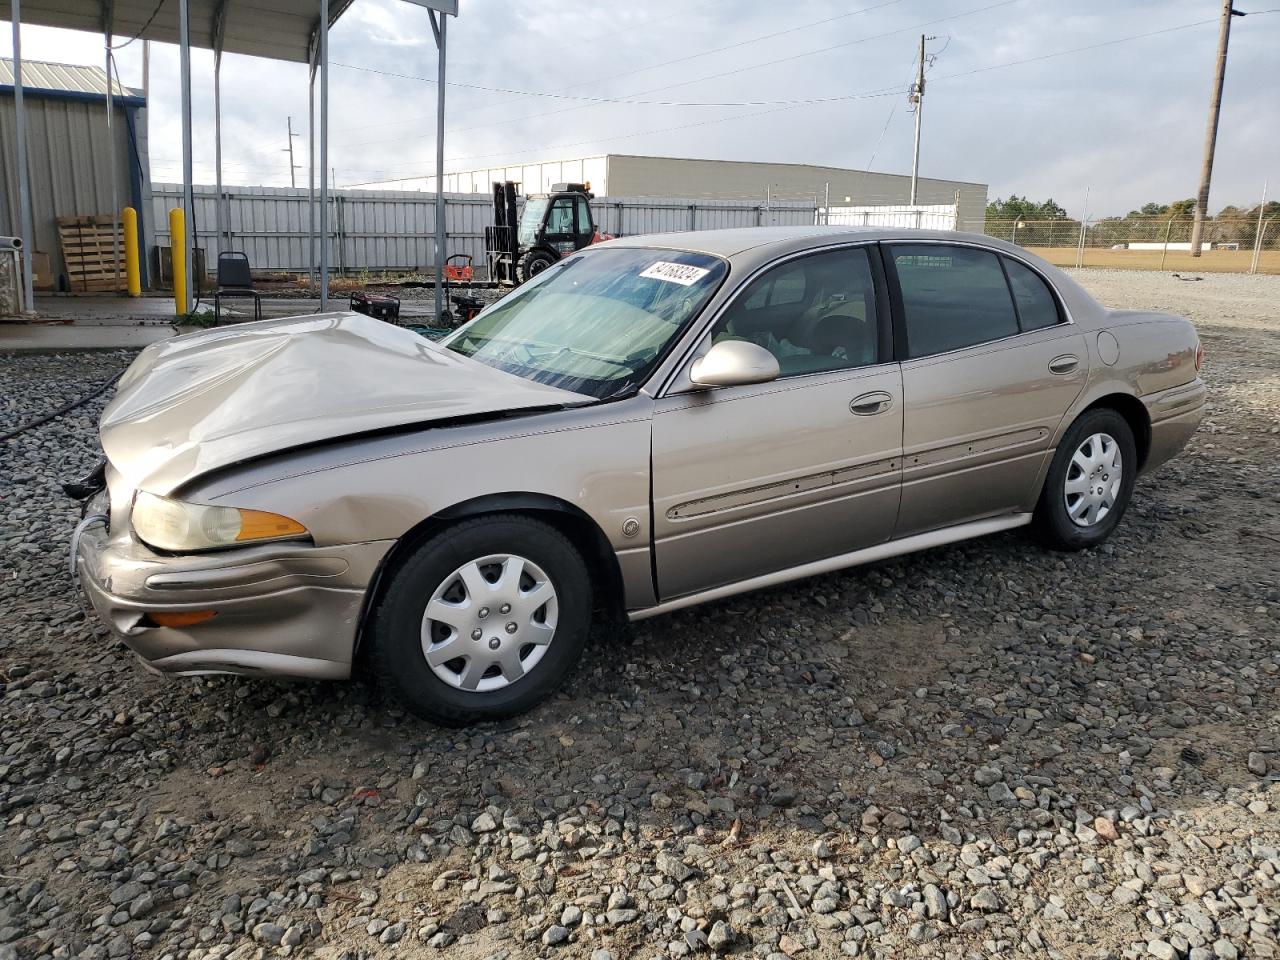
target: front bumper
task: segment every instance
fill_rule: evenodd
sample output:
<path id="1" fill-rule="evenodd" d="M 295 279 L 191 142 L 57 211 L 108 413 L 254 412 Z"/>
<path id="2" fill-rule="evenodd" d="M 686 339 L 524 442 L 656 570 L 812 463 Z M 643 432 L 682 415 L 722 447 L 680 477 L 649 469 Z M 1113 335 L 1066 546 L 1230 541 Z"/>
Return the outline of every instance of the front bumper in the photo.
<path id="1" fill-rule="evenodd" d="M 327 547 L 288 542 L 197 555 L 167 556 L 155 553 L 125 532 L 110 532 L 101 521 L 81 528 L 72 561 L 79 585 L 96 614 L 152 670 L 184 674 L 218 672 L 265 676 L 340 678 L 349 676 L 364 598 L 392 540 Z M 215 617 L 188 628 L 150 626 L 146 614 L 215 610 Z"/>

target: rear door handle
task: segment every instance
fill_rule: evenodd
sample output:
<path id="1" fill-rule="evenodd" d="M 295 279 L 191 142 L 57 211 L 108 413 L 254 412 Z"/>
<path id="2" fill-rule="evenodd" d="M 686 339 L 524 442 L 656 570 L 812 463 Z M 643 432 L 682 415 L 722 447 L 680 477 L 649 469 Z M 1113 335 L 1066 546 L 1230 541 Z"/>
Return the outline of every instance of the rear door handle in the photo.
<path id="1" fill-rule="evenodd" d="M 1079 358 L 1073 355 L 1064 355 L 1055 358 L 1049 362 L 1048 368 L 1051 373 L 1058 374 L 1066 374 L 1075 370 L 1079 364 Z"/>
<path id="2" fill-rule="evenodd" d="M 892 396 L 882 391 L 877 391 L 861 395 L 852 400 L 850 404 L 850 412 L 856 415 L 863 416 L 874 415 L 888 410 L 892 404 Z"/>

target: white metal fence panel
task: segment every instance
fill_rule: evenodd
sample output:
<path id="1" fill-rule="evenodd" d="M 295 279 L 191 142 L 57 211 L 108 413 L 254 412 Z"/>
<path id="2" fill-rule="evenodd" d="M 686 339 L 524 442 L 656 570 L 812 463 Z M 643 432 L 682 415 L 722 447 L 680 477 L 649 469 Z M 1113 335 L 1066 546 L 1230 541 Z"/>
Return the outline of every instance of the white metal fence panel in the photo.
<path id="1" fill-rule="evenodd" d="M 935 204 L 931 205 L 871 205 L 835 206 L 819 209 L 819 222 L 844 226 L 885 226 L 945 230 L 957 230 L 958 209 L 956 204 Z"/>
<path id="2" fill-rule="evenodd" d="M 330 192 L 330 264 L 338 272 L 410 271 L 434 263 L 435 197 L 430 193 L 345 190 Z M 227 236 L 218 242 L 214 187 L 198 186 L 194 189 L 195 213 L 194 233 L 211 269 L 221 249 L 245 251 L 254 269 L 305 272 L 320 254 L 310 255 L 310 218 L 306 189 L 257 187 L 224 188 Z M 449 252 L 470 255 L 478 266 L 484 264 L 484 226 L 492 223 L 491 200 L 483 195 L 446 195 L 446 229 Z M 173 184 L 154 184 L 152 212 L 157 245 L 169 247 L 168 210 L 181 204 L 181 187 Z"/>
<path id="3" fill-rule="evenodd" d="M 431 267 L 434 262 L 435 197 L 430 193 L 353 190 L 337 190 L 330 193 L 330 264 L 338 273 L 408 271 Z M 221 249 L 244 251 L 254 269 L 305 272 L 318 257 L 310 254 L 308 197 L 305 189 L 257 187 L 225 187 L 226 237 L 218 238 L 214 187 L 196 186 L 193 232 L 211 270 Z M 816 208 L 812 202 L 755 203 L 740 201 L 601 197 L 591 203 L 600 230 L 615 236 L 752 226 L 813 224 Z M 482 194 L 446 194 L 446 230 L 449 254 L 470 254 L 477 269 L 485 267 L 484 228 L 494 223 L 490 197 Z M 157 246 L 169 247 L 168 210 L 181 204 L 181 187 L 174 184 L 154 184 L 152 213 Z"/>

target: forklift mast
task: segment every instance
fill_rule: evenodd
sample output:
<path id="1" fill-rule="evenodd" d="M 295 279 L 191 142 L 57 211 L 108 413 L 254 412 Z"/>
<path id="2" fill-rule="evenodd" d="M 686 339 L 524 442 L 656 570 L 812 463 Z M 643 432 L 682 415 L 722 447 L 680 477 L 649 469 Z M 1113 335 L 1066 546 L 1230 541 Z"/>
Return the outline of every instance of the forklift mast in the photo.
<path id="1" fill-rule="evenodd" d="M 486 250 L 490 280 L 503 285 L 514 285 L 516 281 L 516 266 L 518 259 L 518 244 L 517 183 L 510 181 L 492 183 L 493 197 L 494 225 L 485 227 Z"/>

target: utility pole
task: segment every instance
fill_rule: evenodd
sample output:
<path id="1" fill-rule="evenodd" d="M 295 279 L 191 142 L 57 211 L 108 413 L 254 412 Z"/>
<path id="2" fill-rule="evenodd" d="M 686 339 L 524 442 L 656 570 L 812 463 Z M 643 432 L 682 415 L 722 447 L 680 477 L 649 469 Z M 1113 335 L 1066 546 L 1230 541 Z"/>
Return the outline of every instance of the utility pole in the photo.
<path id="1" fill-rule="evenodd" d="M 926 37 L 922 34 L 920 40 L 917 81 L 913 86 L 909 98 L 909 103 L 913 104 L 915 109 L 915 124 L 913 162 L 912 167 L 909 204 L 914 206 L 917 202 L 918 180 L 918 171 L 921 135 L 921 120 L 925 82 L 924 76 L 925 64 L 925 49 Z"/>
<path id="2" fill-rule="evenodd" d="M 1204 219 L 1207 215 L 1210 186 L 1227 58 L 1231 21 L 1232 16 L 1245 16 L 1244 12 L 1232 10 L 1232 0 L 1223 0 L 1215 75 L 1212 89 L 1199 192 L 1196 205 L 1191 240 L 1191 255 L 1198 258 L 1201 254 L 1202 239 Z"/>
<path id="3" fill-rule="evenodd" d="M 287 118 L 288 140 L 288 146 L 286 149 L 289 155 L 289 160 L 291 184 L 291 188 L 296 188 L 296 175 L 295 177 L 296 166 L 294 160 L 293 139 L 300 135 L 292 132 L 291 120 L 291 116 Z"/>

